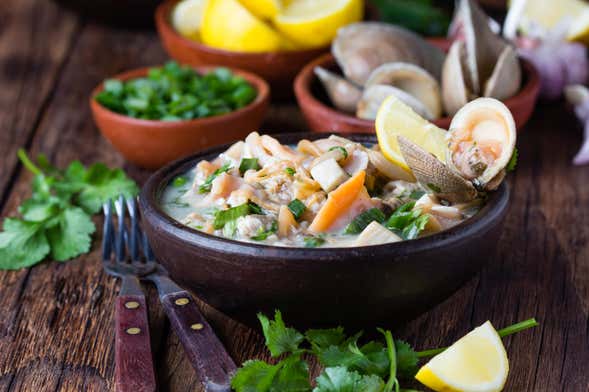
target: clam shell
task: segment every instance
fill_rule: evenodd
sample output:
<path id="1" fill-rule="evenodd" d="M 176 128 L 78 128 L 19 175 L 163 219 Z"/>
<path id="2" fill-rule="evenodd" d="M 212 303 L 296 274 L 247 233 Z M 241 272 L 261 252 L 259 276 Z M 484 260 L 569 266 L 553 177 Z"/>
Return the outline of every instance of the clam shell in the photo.
<path id="1" fill-rule="evenodd" d="M 504 49 L 497 62 L 494 70 L 491 76 L 485 83 L 484 96 L 502 100 L 510 98 L 518 92 L 520 88 L 522 79 L 522 73 L 517 52 L 512 46 L 508 45 Z"/>
<path id="2" fill-rule="evenodd" d="M 419 183 L 433 191 L 436 196 L 454 203 L 467 202 L 472 200 L 477 197 L 477 192 L 473 185 L 435 157 L 403 136 L 399 136 L 397 140 L 403 157 Z"/>
<path id="3" fill-rule="evenodd" d="M 400 27 L 378 22 L 362 22 L 349 25 L 339 29 L 337 35 L 332 44 L 332 53 L 347 79 L 359 85 L 364 85 L 372 71 L 382 64 L 393 62 L 404 62 L 418 65 L 424 68 L 438 80 L 440 76 L 442 64 L 445 56 L 443 51 L 429 43 L 415 33 Z"/>
<path id="4" fill-rule="evenodd" d="M 345 112 L 354 113 L 362 95 L 362 90 L 351 82 L 340 76 L 321 67 L 318 66 L 314 68 L 314 72 L 323 85 L 334 107 Z"/>
<path id="5" fill-rule="evenodd" d="M 393 86 L 387 85 L 375 84 L 366 88 L 357 106 L 356 116 L 363 119 L 375 120 L 379 109 L 384 100 L 394 94 L 397 98 L 410 107 L 421 116 L 428 119 L 433 119 L 434 117 L 433 113 L 418 99 L 410 94 Z"/>
<path id="6" fill-rule="evenodd" d="M 472 82 L 473 93 L 479 96 L 482 92 L 484 82 L 489 79 L 502 52 L 508 44 L 500 37 L 495 34 L 489 26 L 488 17 L 478 5 L 471 0 L 461 0 L 459 6 L 458 17 L 462 18 L 464 37 L 466 45 L 467 63 L 468 68 Z"/>
<path id="7" fill-rule="evenodd" d="M 422 68 L 416 65 L 402 62 L 384 64 L 376 68 L 369 77 L 365 85 L 367 87 L 378 84 L 390 85 L 404 91 L 419 100 L 428 110 L 428 114 L 427 119 L 434 119 L 442 116 L 442 103 L 440 87 L 439 83 L 432 75 Z"/>
<path id="8" fill-rule="evenodd" d="M 500 146 L 501 150 L 490 165 L 486 167 L 482 173 L 471 180 L 479 187 L 487 190 L 498 186 L 502 179 L 501 175 L 512 157 L 515 147 L 517 135 L 515 123 L 512 115 L 508 108 L 500 101 L 492 98 L 479 98 L 470 102 L 457 112 L 451 123 L 448 138 L 447 162 L 448 166 L 465 177 L 470 177 L 465 174 L 464 168 L 473 166 L 473 162 L 468 154 L 459 155 L 457 148 L 467 152 L 472 151 L 468 148 L 481 147 L 491 142 L 493 147 Z M 468 136 L 467 145 L 462 144 L 465 142 L 464 135 Z M 459 163 L 458 159 L 468 159 Z"/>
<path id="9" fill-rule="evenodd" d="M 464 70 L 464 66 L 465 46 L 463 42 L 459 41 L 455 41 L 452 45 L 445 60 L 442 72 L 442 97 L 444 108 L 447 114 L 452 116 L 462 107 L 467 104 L 470 99 L 472 88 L 472 84 L 466 77 L 470 74 Z"/>

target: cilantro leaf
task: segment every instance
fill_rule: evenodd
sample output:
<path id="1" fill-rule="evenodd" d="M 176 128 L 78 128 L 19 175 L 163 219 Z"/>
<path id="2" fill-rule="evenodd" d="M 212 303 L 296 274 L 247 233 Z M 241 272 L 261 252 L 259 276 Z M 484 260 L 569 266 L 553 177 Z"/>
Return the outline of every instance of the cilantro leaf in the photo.
<path id="1" fill-rule="evenodd" d="M 414 349 L 405 341 L 396 339 L 395 344 L 397 356 L 397 369 L 398 377 L 402 379 L 413 379 L 418 370 L 418 363 L 419 359 Z"/>
<path id="2" fill-rule="evenodd" d="M 305 361 L 302 361 L 298 355 L 292 355 L 281 361 L 275 365 L 268 364 L 262 361 L 256 360 L 246 361 L 233 377 L 231 384 L 232 388 L 239 392 L 272 392 L 276 391 L 301 392 L 306 392 L 311 391 L 309 380 L 308 365 Z"/>
<path id="3" fill-rule="evenodd" d="M 331 329 L 311 329 L 305 332 L 305 336 L 315 350 L 318 351 L 322 349 L 325 349 L 331 346 L 337 346 L 341 344 L 345 339 L 346 341 L 346 336 L 342 327 L 338 327 Z"/>
<path id="4" fill-rule="evenodd" d="M 302 334 L 293 328 L 286 327 L 283 321 L 282 316 L 280 311 L 276 310 L 274 320 L 270 320 L 264 315 L 260 313 L 258 314 L 258 318 L 261 323 L 267 346 L 274 358 L 282 354 L 290 352 L 292 353 L 297 351 L 304 338 Z"/>
<path id="5" fill-rule="evenodd" d="M 70 189 L 79 193 L 75 199 L 80 206 L 87 212 L 93 214 L 99 212 L 103 203 L 110 199 L 113 199 L 121 195 L 128 198 L 133 197 L 138 193 L 138 188 L 134 181 L 128 178 L 122 169 L 110 169 L 105 165 L 101 163 L 94 164 L 86 170 L 80 162 L 74 161 L 67 169 L 65 173 L 65 178 L 69 181 Z M 79 186 L 78 190 L 75 186 Z"/>
<path id="6" fill-rule="evenodd" d="M 351 371 L 342 366 L 337 367 L 327 367 L 316 379 L 317 386 L 313 390 L 313 392 L 378 392 L 382 391 L 384 384 L 383 380 L 379 377 L 373 375 L 363 376 L 354 371 Z"/>
<path id="7" fill-rule="evenodd" d="M 43 260 L 50 253 L 50 248 L 48 240 L 45 234 L 43 222 L 30 222 L 18 219 L 6 218 L 4 221 L 3 232 L 0 232 L 0 269 L 7 270 L 14 270 L 29 267 Z"/>
<path id="8" fill-rule="evenodd" d="M 55 225 L 47 230 L 47 237 L 51 246 L 51 254 L 52 258 L 58 261 L 64 261 L 72 258 L 89 251 L 91 244 L 91 235 L 95 232 L 96 228 L 90 217 L 80 208 L 70 208 L 65 210 L 56 218 L 57 222 Z"/>

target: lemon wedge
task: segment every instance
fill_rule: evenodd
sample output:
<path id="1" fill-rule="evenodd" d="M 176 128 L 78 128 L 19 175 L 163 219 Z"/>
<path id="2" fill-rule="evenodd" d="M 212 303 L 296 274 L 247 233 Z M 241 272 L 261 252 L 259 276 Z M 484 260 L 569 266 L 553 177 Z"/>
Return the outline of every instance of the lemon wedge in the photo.
<path id="1" fill-rule="evenodd" d="M 415 377 L 419 381 L 435 391 L 454 392 L 497 392 L 503 390 L 509 371 L 509 365 L 506 352 L 500 337 L 490 322 L 486 323 L 476 328 L 440 354 L 434 357 L 425 365 L 419 371 Z"/>
<path id="2" fill-rule="evenodd" d="M 207 0 L 183 0 L 176 5 L 171 16 L 172 26 L 182 35 L 191 39 L 198 40 L 200 35 L 200 30 L 202 23 L 203 12 Z"/>
<path id="3" fill-rule="evenodd" d="M 268 52 L 286 49 L 288 45 L 283 37 L 269 25 L 259 19 L 237 0 L 208 0 L 204 12 L 201 33 L 203 43 L 210 46 L 226 50 L 248 52 Z"/>
<path id="4" fill-rule="evenodd" d="M 264 19 L 270 19 L 274 17 L 281 11 L 282 7 L 282 0 L 240 0 L 241 3 L 253 13 L 257 16 Z"/>
<path id="5" fill-rule="evenodd" d="M 576 17 L 570 25 L 567 37 L 569 41 L 581 42 L 582 43 L 589 44 L 589 7 L 588 7 Z"/>
<path id="6" fill-rule="evenodd" d="M 583 10 L 589 7 L 583 0 L 560 0 L 556 2 L 553 0 L 511 0 L 509 3 L 510 8 L 517 5 L 523 7 L 522 18 L 521 22 L 525 31 L 525 25 L 531 21 L 537 23 L 541 26 L 549 29 L 554 27 L 566 17 L 572 18 L 580 14 Z M 517 4 L 522 2 L 526 5 Z"/>
<path id="7" fill-rule="evenodd" d="M 292 0 L 274 19 L 274 23 L 278 30 L 300 47 L 307 48 L 314 48 L 326 46 L 334 39 L 339 28 L 348 24 L 359 21 L 363 18 L 364 0 Z"/>
<path id="8" fill-rule="evenodd" d="M 397 138 L 400 134 L 436 156 L 440 161 L 445 162 L 447 145 L 446 138 L 446 131 L 436 126 L 420 116 L 395 96 L 390 95 L 382 104 L 377 114 L 375 125 L 379 146 L 386 158 L 410 173 L 410 170 L 403 158 L 398 145 Z"/>

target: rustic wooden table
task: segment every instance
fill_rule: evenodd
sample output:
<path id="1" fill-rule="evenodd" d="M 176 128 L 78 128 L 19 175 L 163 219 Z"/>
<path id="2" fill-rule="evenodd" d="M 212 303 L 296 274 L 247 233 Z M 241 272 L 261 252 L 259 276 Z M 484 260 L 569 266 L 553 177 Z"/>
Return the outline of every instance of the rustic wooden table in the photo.
<path id="1" fill-rule="evenodd" d="M 505 340 L 510 359 L 511 371 L 506 391 L 587 391 L 589 352 L 588 323 L 589 297 L 589 167 L 574 168 L 569 163 L 580 142 L 580 129 L 561 103 L 540 106 L 521 136 L 519 168 L 511 177 L 512 201 L 504 231 L 488 268 L 441 305 L 406 326 L 388 325 L 400 336 L 422 349 L 450 343 L 489 318 L 498 327 L 535 316 L 542 326 Z M 87 163 L 98 161 L 124 168 L 140 182 L 149 174 L 128 165 L 99 134 L 92 121 L 87 102 L 89 91 L 106 76 L 139 66 L 161 64 L 166 58 L 155 33 L 118 30 L 87 22 L 45 0 L 5 0 L 0 8 L 0 205 L 2 218 L 16 213 L 16 207 L 28 194 L 30 177 L 17 162 L 16 150 L 23 146 L 34 154 L 43 152 L 62 167 L 75 158 Z M 102 273 L 96 238 L 92 253 L 67 263 L 47 262 L 29 270 L 0 273 L 0 391 L 112 391 L 114 363 L 113 302 L 118 287 L 114 280 Z M 152 335 L 161 391 L 200 391 L 195 376 L 151 291 L 150 296 Z M 260 334 L 209 309 L 207 313 L 235 361 L 267 357 Z M 301 116 L 293 104 L 273 106 L 263 130 L 293 131 L 306 129 Z"/>

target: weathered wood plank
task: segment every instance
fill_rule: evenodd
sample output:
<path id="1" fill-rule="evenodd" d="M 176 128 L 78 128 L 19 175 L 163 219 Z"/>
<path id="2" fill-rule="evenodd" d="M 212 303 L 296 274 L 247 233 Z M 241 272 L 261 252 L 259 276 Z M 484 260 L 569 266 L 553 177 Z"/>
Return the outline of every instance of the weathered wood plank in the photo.
<path id="1" fill-rule="evenodd" d="M 52 2 L 44 0 L 6 0 L 0 8 L 0 90 L 0 205 L 6 198 L 10 182 L 17 163 L 16 150 L 29 142 L 43 108 L 50 101 L 56 81 L 67 53 L 75 39 L 79 23 L 73 14 L 61 10 Z"/>

